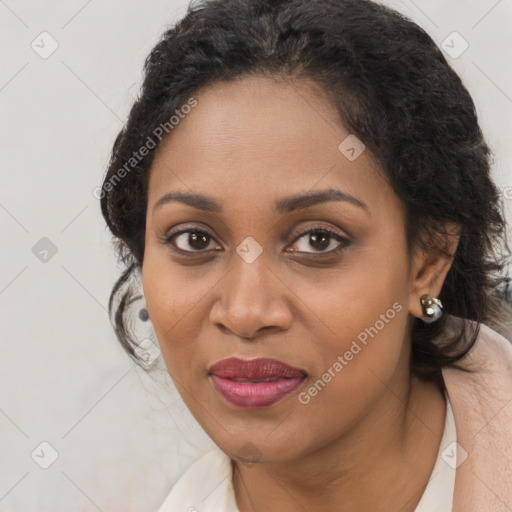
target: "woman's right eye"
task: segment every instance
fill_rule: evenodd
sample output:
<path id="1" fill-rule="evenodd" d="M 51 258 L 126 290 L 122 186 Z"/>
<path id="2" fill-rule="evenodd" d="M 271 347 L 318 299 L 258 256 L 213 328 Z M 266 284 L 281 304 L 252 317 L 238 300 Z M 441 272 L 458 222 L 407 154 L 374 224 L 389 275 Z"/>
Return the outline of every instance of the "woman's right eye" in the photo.
<path id="1" fill-rule="evenodd" d="M 173 234 L 166 238 L 165 243 L 169 245 L 172 250 L 189 253 L 194 252 L 206 252 L 210 243 L 215 240 L 209 234 L 204 231 L 193 229 L 183 230 Z"/>

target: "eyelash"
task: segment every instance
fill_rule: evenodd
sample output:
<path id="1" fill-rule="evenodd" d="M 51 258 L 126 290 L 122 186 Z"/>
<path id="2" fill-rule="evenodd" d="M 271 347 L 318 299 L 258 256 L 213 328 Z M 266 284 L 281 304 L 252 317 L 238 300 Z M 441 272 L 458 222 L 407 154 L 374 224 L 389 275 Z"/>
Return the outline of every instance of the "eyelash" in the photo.
<path id="1" fill-rule="evenodd" d="M 295 236 L 292 245 L 302 238 L 305 234 L 324 234 L 329 236 L 340 243 L 337 248 L 326 251 L 310 252 L 298 251 L 290 251 L 310 255 L 318 255 L 322 258 L 322 255 L 337 255 L 351 245 L 351 241 L 347 238 L 342 236 L 331 230 L 321 227 L 301 229 Z M 188 228 L 170 234 L 159 241 L 161 243 L 168 246 L 172 251 L 181 255 L 186 255 L 197 254 L 202 255 L 212 251 L 204 250 L 196 250 L 189 251 L 178 248 L 172 243 L 174 239 L 180 235 L 187 233 L 195 233 L 201 235 L 205 235 L 212 240 L 216 239 L 207 232 L 207 231 L 196 228 Z"/>

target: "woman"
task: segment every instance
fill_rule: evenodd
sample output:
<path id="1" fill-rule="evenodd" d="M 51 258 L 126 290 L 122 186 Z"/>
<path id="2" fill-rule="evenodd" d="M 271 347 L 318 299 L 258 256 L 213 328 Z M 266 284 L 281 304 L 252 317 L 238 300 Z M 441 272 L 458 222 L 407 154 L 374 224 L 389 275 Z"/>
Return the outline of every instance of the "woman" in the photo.
<path id="1" fill-rule="evenodd" d="M 387 511 L 510 510 L 511 490 L 512 348 L 507 338 L 512 316 L 501 291 L 508 250 L 501 197 L 490 176 L 490 152 L 479 127 L 472 98 L 431 38 L 419 26 L 387 7 L 365 0 L 278 1 L 218 0 L 192 5 L 184 19 L 167 31 L 146 60 L 144 85 L 115 144 L 103 188 L 101 210 L 117 242 L 118 255 L 128 267 L 112 291 L 110 306 L 120 342 L 135 357 L 139 348 L 130 333 L 125 309 L 135 291 L 121 286 L 140 275 L 146 305 L 167 369 L 189 410 L 219 448 L 198 460 L 174 487 L 159 511 Z"/>

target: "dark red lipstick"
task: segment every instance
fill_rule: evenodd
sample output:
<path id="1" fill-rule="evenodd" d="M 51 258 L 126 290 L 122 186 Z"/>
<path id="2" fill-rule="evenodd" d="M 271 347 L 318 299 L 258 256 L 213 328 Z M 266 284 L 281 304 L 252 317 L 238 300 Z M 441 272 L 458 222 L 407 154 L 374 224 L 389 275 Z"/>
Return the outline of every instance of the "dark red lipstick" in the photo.
<path id="1" fill-rule="evenodd" d="M 277 402 L 297 389 L 307 375 L 304 371 L 273 359 L 262 358 L 249 360 L 244 360 L 237 358 L 229 358 L 218 362 L 210 367 L 209 371 L 214 387 L 221 396 L 232 405 L 242 408 L 256 408 L 267 407 Z"/>

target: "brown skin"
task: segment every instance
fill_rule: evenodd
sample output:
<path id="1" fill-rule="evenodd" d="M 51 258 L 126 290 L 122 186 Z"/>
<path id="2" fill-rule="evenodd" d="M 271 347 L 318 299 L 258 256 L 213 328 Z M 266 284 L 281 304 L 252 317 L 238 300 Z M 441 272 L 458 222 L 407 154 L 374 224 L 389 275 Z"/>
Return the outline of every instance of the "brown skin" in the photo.
<path id="1" fill-rule="evenodd" d="M 319 511 L 332 510 L 413 511 L 429 481 L 445 422 L 445 400 L 438 386 L 414 379 L 409 371 L 411 319 L 423 316 L 419 298 L 424 293 L 438 295 L 451 263 L 433 252 L 406 253 L 404 206 L 387 183 L 368 149 L 351 162 L 337 148 L 348 134 L 321 90 L 308 82 L 282 83 L 259 76 L 210 86 L 193 94 L 199 103 L 158 148 L 150 176 L 144 259 L 142 271 L 143 286 L 149 314 L 168 370 L 188 408 L 212 439 L 234 460 L 233 484 L 239 511 Z M 213 388 L 207 369 L 214 363 L 230 356 L 245 358 L 270 357 L 307 371 L 308 377 L 300 389 L 271 407 L 243 411 L 227 404 Z M 396 302 L 403 307 L 325 387 L 305 405 L 297 399 L 348 350 L 358 334 L 374 324 Z M 287 214 L 278 214 L 273 208 L 274 201 L 285 196 L 331 188 L 343 190 L 367 204 L 368 211 L 347 202 L 330 201 Z M 172 190 L 210 195 L 224 204 L 225 213 L 208 213 L 174 201 L 152 212 L 156 201 Z M 188 253 L 180 257 L 160 241 L 176 226 L 203 230 L 212 237 L 195 246 L 186 233 L 173 242 Z M 321 249 L 308 234 L 299 234 L 298 229 L 327 228 L 352 242 L 338 254 L 324 255 L 341 244 L 333 237 Z M 250 235 L 264 250 L 254 262 L 248 264 L 235 250 Z M 240 454 L 252 451 L 257 464 L 246 464 Z M 450 245 L 453 254 L 459 240 L 453 227 Z"/>

